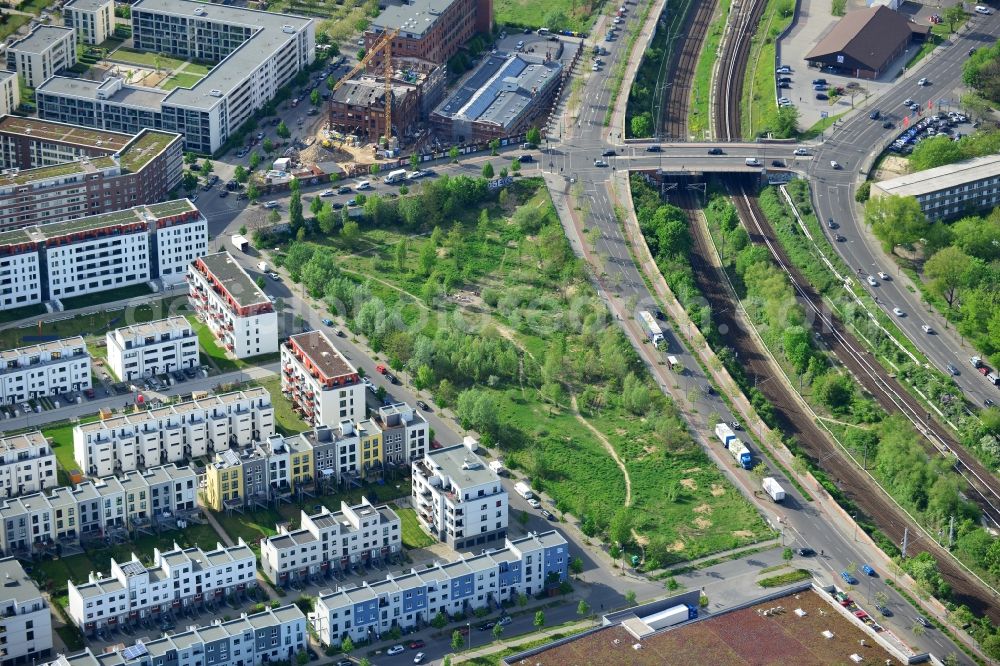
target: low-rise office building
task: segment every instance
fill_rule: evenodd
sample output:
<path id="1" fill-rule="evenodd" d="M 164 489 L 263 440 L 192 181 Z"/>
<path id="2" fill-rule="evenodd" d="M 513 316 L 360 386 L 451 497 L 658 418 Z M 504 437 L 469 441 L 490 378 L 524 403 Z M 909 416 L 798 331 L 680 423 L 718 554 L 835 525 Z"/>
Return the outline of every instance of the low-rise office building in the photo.
<path id="1" fill-rule="evenodd" d="M 916 172 L 871 184 L 871 197 L 892 195 L 915 197 L 925 215 L 931 220 L 949 219 L 971 214 L 983 209 L 1000 205 L 1000 155 L 990 155 Z"/>
<path id="2" fill-rule="evenodd" d="M 152 567 L 146 567 L 134 553 L 130 561 L 120 563 L 111 558 L 109 575 L 91 573 L 87 583 L 78 584 L 68 581 L 68 617 L 82 632 L 89 634 L 108 625 L 118 625 L 126 621 L 146 618 L 152 614 L 186 608 L 195 603 L 222 598 L 230 593 L 256 587 L 256 557 L 251 549 L 239 538 L 237 545 L 228 548 L 219 543 L 215 549 L 207 552 L 197 547 L 183 549 L 176 545 L 166 553 L 154 548 Z"/>
<path id="3" fill-rule="evenodd" d="M 292 401 L 295 408 L 305 420 L 315 426 L 334 426 L 346 420 L 357 422 L 363 420 L 366 414 L 365 387 L 357 370 L 333 344 L 329 337 L 322 331 L 315 330 L 291 336 L 281 347 L 281 389 Z"/>
<path id="4" fill-rule="evenodd" d="M 84 340 L 81 336 L 68 338 L 9 350 L 0 352 L 0 402 L 7 404 L 18 404 L 31 399 L 91 388 L 91 359 Z"/>
<path id="5" fill-rule="evenodd" d="M 50 444 L 41 432 L 37 430 L 23 434 L 0 437 L 0 495 L 10 498 L 19 495 L 38 492 L 58 485 L 55 453 Z"/>
<path id="6" fill-rule="evenodd" d="M 271 301 L 227 251 L 218 253 L 202 256 L 191 263 L 188 271 L 189 291 L 189 302 L 215 336 L 238 359 L 278 352 L 277 314 Z"/>
<path id="7" fill-rule="evenodd" d="M 352 506 L 342 501 L 340 512 L 332 513 L 325 506 L 317 513 L 311 515 L 302 510 L 299 529 L 290 531 L 283 526 L 278 526 L 278 534 L 261 541 L 261 567 L 270 580 L 280 585 L 333 571 L 347 571 L 356 563 L 366 565 L 372 561 L 379 562 L 401 550 L 401 523 L 397 514 L 387 505 L 375 507 L 363 496 L 360 504 Z"/>
<path id="8" fill-rule="evenodd" d="M 189 200 L 184 199 L 61 222 L 0 232 L 0 308 L 15 308 L 47 301 L 105 291 L 157 279 L 166 284 L 174 284 L 182 280 L 188 264 L 207 250 L 207 221 Z"/>
<path id="9" fill-rule="evenodd" d="M 4 116 L 17 110 L 20 104 L 20 89 L 18 77 L 14 71 L 0 70 L 0 116 Z"/>
<path id="10" fill-rule="evenodd" d="M 412 484 L 411 497 L 421 524 L 434 536 L 456 550 L 478 548 L 506 538 L 508 521 L 508 493 L 504 489 L 497 474 L 487 467 L 480 458 L 465 445 L 461 444 L 427 452 L 412 464 Z"/>
<path id="11" fill-rule="evenodd" d="M 192 627 L 145 642 L 140 641 L 125 649 L 108 652 L 95 656 L 88 648 L 85 652 L 69 657 L 63 655 L 43 666 L 161 666 L 168 663 L 172 666 L 201 666 L 206 662 L 212 666 L 263 666 L 270 663 L 292 662 L 299 652 L 307 648 L 308 636 L 305 616 L 297 606 L 289 604 L 276 608 L 269 608 L 251 615 L 244 613 L 232 620 L 216 620 L 211 624 L 200 627 Z"/>
<path id="12" fill-rule="evenodd" d="M 113 35 L 115 22 L 114 13 L 114 0 L 71 0 L 62 7 L 63 19 L 65 25 L 75 30 L 80 42 L 94 46 L 99 45 Z"/>
<path id="13" fill-rule="evenodd" d="M 35 663 L 50 656 L 53 645 L 51 618 L 51 611 L 45 597 L 26 573 L 18 560 L 12 557 L 0 559 L 0 581 L 4 581 L 0 589 L 0 635 L 3 639 L 0 655 L 0 666 L 11 666 Z"/>
<path id="14" fill-rule="evenodd" d="M 38 25 L 26 36 L 7 47 L 7 67 L 22 77 L 27 87 L 36 88 L 48 79 L 62 71 L 71 68 L 77 63 L 76 36 L 74 28 L 48 25 Z"/>
<path id="15" fill-rule="evenodd" d="M 439 613 L 453 615 L 480 608 L 492 608 L 503 602 L 515 600 L 520 594 L 536 595 L 568 577 L 569 554 L 567 541 L 554 530 L 540 534 L 534 533 L 516 540 L 506 540 L 503 548 L 468 557 L 446 564 L 435 563 L 432 567 L 416 569 L 401 575 L 389 575 L 383 580 L 331 591 L 321 591 L 310 619 L 323 644 L 337 646 L 348 636 L 355 643 L 366 640 L 377 640 L 395 627 L 404 630 L 427 625 Z"/>
<path id="16" fill-rule="evenodd" d="M 84 474 L 99 477 L 151 467 L 172 462 L 182 462 L 236 446 L 245 446 L 275 433 L 274 411 L 269 393 L 262 386 L 136 412 L 75 426 L 73 431 L 74 457 Z"/>
<path id="17" fill-rule="evenodd" d="M 108 364 L 116 376 L 123 381 L 195 367 L 199 362 L 199 349 L 197 336 L 187 319 L 181 316 L 174 316 L 165 319 L 118 328 L 106 334 Z"/>
<path id="18" fill-rule="evenodd" d="M 381 433 L 381 452 L 383 461 L 387 464 L 408 466 L 414 461 L 423 457 L 429 447 L 430 429 L 426 419 L 420 411 L 405 403 L 395 403 L 380 407 L 371 420 Z"/>

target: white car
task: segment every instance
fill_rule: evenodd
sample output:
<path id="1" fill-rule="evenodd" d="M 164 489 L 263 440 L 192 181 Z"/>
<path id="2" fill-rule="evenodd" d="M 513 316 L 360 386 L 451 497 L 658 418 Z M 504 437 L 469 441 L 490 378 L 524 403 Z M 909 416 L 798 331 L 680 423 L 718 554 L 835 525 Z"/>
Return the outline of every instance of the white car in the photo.
<path id="1" fill-rule="evenodd" d="M 878 282 L 875 278 L 875 277 L 868 275 L 867 280 L 868 284 L 873 287 L 877 286 Z"/>
<path id="2" fill-rule="evenodd" d="M 600 66 L 596 62 L 592 64 L 592 71 L 596 72 L 599 71 L 600 71 Z"/>
<path id="3" fill-rule="evenodd" d="M 921 326 L 922 329 L 924 333 L 929 335 L 934 333 L 934 332 L 931 326 L 925 324 Z"/>
<path id="4" fill-rule="evenodd" d="M 975 12 L 984 15 L 988 15 L 992 14 L 992 10 L 989 8 L 978 4 L 975 8 Z"/>
<path id="5" fill-rule="evenodd" d="M 776 74 L 790 74 L 791 72 L 792 71 L 790 67 L 786 65 L 782 65 L 775 70 Z"/>
<path id="6" fill-rule="evenodd" d="M 275 209 L 279 207 L 279 203 L 276 201 L 269 201 L 264 204 L 264 208 L 269 209 Z"/>
<path id="7" fill-rule="evenodd" d="M 622 21 L 620 17 L 616 17 L 613 19 L 613 23 L 616 24 L 620 24 Z"/>
<path id="8" fill-rule="evenodd" d="M 527 500 L 527 502 L 531 507 L 536 508 L 540 508 L 541 504 L 538 499 L 535 498 L 531 498 Z"/>
<path id="9" fill-rule="evenodd" d="M 327 190 L 322 191 L 319 196 L 322 197 L 330 197 L 335 195 L 335 191 L 331 189 L 327 189 Z"/>
<path id="10" fill-rule="evenodd" d="M 894 307 L 892 311 L 895 316 L 899 317 L 903 317 L 905 316 L 905 312 L 901 309 L 897 307 Z"/>
<path id="11" fill-rule="evenodd" d="M 398 644 L 387 649 L 386 654 L 392 656 L 403 653 L 405 650 L 404 645 Z"/>
<path id="12" fill-rule="evenodd" d="M 413 663 L 416 664 L 421 664 L 423 663 L 425 658 L 425 654 L 423 652 L 419 652 L 414 656 Z"/>
<path id="13" fill-rule="evenodd" d="M 608 164 L 605 160 L 601 159 L 595 159 L 594 162 L 594 166 L 597 167 L 606 167 L 609 165 Z"/>
<path id="14" fill-rule="evenodd" d="M 834 170 L 839 170 L 841 167 L 837 161 L 833 160 L 831 160 L 830 164 L 831 168 L 836 169 Z"/>
<path id="15" fill-rule="evenodd" d="M 779 106 L 788 106 L 792 104 L 791 100 L 789 98 L 785 97 L 781 97 L 779 98 L 778 98 L 777 102 Z"/>
<path id="16" fill-rule="evenodd" d="M 879 278 L 885 281 L 890 280 L 890 276 L 887 273 L 880 271 L 877 274 Z"/>
<path id="17" fill-rule="evenodd" d="M 918 80 L 917 85 L 920 86 L 925 86 L 929 84 L 929 82 L 927 78 L 922 78 Z"/>
<path id="18" fill-rule="evenodd" d="M 797 148 L 792 152 L 796 156 L 809 156 L 810 154 L 808 150 L 804 148 Z"/>

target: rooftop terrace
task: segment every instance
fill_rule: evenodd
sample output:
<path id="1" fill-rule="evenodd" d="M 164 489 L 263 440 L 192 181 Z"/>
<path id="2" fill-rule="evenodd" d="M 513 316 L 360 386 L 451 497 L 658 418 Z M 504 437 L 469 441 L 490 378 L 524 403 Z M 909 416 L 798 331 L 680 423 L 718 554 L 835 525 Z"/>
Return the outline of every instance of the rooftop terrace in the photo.
<path id="1" fill-rule="evenodd" d="M 110 153 L 118 151 L 135 138 L 133 135 L 83 127 L 64 123 L 9 115 L 0 116 L 0 133 L 27 135 L 39 140 L 47 140 L 94 149 L 106 150 Z"/>

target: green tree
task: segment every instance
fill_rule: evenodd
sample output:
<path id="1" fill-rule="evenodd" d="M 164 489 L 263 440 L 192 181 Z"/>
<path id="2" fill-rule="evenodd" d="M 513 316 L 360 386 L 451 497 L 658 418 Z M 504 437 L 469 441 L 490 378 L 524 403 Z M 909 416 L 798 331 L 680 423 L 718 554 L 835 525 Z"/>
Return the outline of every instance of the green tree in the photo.
<path id="1" fill-rule="evenodd" d="M 537 628 L 542 628 L 545 624 L 545 614 L 543 610 L 537 610 L 534 615 L 533 625 Z"/>
<path id="2" fill-rule="evenodd" d="M 266 154 L 272 154 L 275 148 L 273 141 L 270 138 L 270 137 L 266 137 L 262 143 L 262 148 Z"/>
<path id="3" fill-rule="evenodd" d="M 404 238 L 396 244 L 394 252 L 395 263 L 397 272 L 403 273 L 405 270 L 408 248 L 407 240 Z"/>
<path id="4" fill-rule="evenodd" d="M 965 10 L 962 3 L 960 2 L 946 8 L 942 13 L 943 20 L 949 24 L 949 30 L 953 32 L 955 29 L 955 24 L 964 22 L 966 18 Z"/>
<path id="5" fill-rule="evenodd" d="M 585 600 L 581 599 L 578 604 L 576 612 L 579 616 L 583 617 L 589 615 L 591 609 Z"/>
<path id="6" fill-rule="evenodd" d="M 767 475 L 768 471 L 766 464 L 760 463 L 751 469 L 751 472 L 754 478 L 759 482 Z"/>
<path id="7" fill-rule="evenodd" d="M 249 172 L 246 168 L 241 165 L 237 165 L 234 170 L 233 179 L 242 184 L 246 183 L 249 178 Z"/>
<path id="8" fill-rule="evenodd" d="M 871 198 L 865 205 L 865 220 L 882 243 L 885 251 L 891 253 L 896 246 L 910 246 L 928 235 L 929 225 L 915 197 L 890 195 Z"/>
<path id="9" fill-rule="evenodd" d="M 569 568 L 570 572 L 576 575 L 580 575 L 583 571 L 584 567 L 582 559 L 580 557 L 576 557 L 571 560 L 569 564 Z"/>
<path id="10" fill-rule="evenodd" d="M 298 666 L 306 666 L 309 661 L 309 654 L 304 650 L 300 650 L 296 655 L 296 662 Z"/>
<path id="11" fill-rule="evenodd" d="M 358 662 L 358 666 L 371 666 L 371 664 L 370 660 L 366 657 L 362 657 Z"/>
<path id="12" fill-rule="evenodd" d="M 527 594 L 523 593 L 519 593 L 517 599 L 517 605 L 522 608 L 526 607 L 529 601 Z"/>
<path id="13" fill-rule="evenodd" d="M 797 107 L 793 105 L 779 107 L 776 112 L 770 128 L 776 138 L 792 138 L 798 134 L 799 111 Z"/>
<path id="14" fill-rule="evenodd" d="M 859 203 L 865 203 L 870 197 L 871 181 L 866 181 L 859 185 L 855 193 L 855 200 Z"/>
<path id="15" fill-rule="evenodd" d="M 494 170 L 490 162 L 484 162 L 482 169 L 482 176 L 488 180 L 494 178 Z"/>
<path id="16" fill-rule="evenodd" d="M 314 196 L 310 203 L 310 211 L 313 217 L 318 218 L 319 214 L 323 207 L 323 200 L 318 196 Z"/>
<path id="17" fill-rule="evenodd" d="M 275 132 L 277 136 L 283 139 L 286 139 L 290 138 L 291 134 L 290 130 L 284 122 L 285 121 L 281 121 L 276 128 Z M 265 148 L 266 152 L 271 152 L 266 147 Z"/>
<path id="18" fill-rule="evenodd" d="M 493 638 L 495 641 L 500 639 L 502 635 L 504 630 L 504 626 L 498 622 L 493 626 L 492 631 Z"/>
<path id="19" fill-rule="evenodd" d="M 519 159 L 515 158 L 512 162 L 510 167 L 512 172 L 516 174 L 520 172 L 521 167 L 521 163 Z"/>
<path id="20" fill-rule="evenodd" d="M 815 379 L 813 385 L 814 393 L 819 400 L 832 411 L 836 413 L 845 413 L 850 405 L 854 395 L 854 385 L 848 377 L 835 371 L 830 371 Z"/>
<path id="21" fill-rule="evenodd" d="M 454 146 L 449 149 L 448 153 L 449 157 L 453 162 L 457 162 L 460 154 L 459 150 L 457 146 Z"/>
<path id="22" fill-rule="evenodd" d="M 811 337 L 808 331 L 802 325 L 791 325 L 782 332 L 782 343 L 786 357 L 792 364 L 797 373 L 801 374 L 805 372 L 812 354 Z"/>
<path id="23" fill-rule="evenodd" d="M 341 230 L 341 238 L 349 245 L 353 246 L 360 237 L 360 227 L 357 221 L 349 219 L 343 223 Z"/>
<path id="24" fill-rule="evenodd" d="M 264 289 L 265 285 L 266 284 L 264 279 L 262 276 L 258 276 L 255 281 L 256 284 L 260 289 Z"/>
<path id="25" fill-rule="evenodd" d="M 249 164 L 250 170 L 256 170 L 260 163 L 260 158 L 259 154 L 255 151 L 250 153 L 248 165 Z"/>
<path id="26" fill-rule="evenodd" d="M 197 157 L 195 153 L 187 150 L 184 154 L 184 163 L 187 165 L 192 165 L 197 161 Z"/>
<path id="27" fill-rule="evenodd" d="M 206 159 L 201 165 L 200 172 L 202 176 L 207 177 L 214 171 L 214 166 L 211 161 Z"/>
<path id="28" fill-rule="evenodd" d="M 920 171 L 953 163 L 959 161 L 964 157 L 962 149 L 958 142 L 953 141 L 949 136 L 943 134 L 927 138 L 918 142 L 911 153 L 910 160 L 910 167 L 912 171 Z"/>
<path id="29" fill-rule="evenodd" d="M 491 156 L 496 156 L 499 154 L 500 142 L 499 138 L 495 138 L 489 141 L 488 145 L 491 151 Z"/>
<path id="30" fill-rule="evenodd" d="M 536 127 L 532 127 L 527 130 L 526 136 L 526 142 L 537 145 L 541 143 L 541 137 L 540 130 Z"/>
<path id="31" fill-rule="evenodd" d="M 433 235 L 431 241 L 422 244 L 419 252 L 418 259 L 421 274 L 425 276 L 429 276 L 433 270 L 437 260 L 437 251 L 433 241 Z"/>
<path id="32" fill-rule="evenodd" d="M 633 590 L 626 590 L 624 597 L 627 605 L 634 605 L 636 602 L 636 592 Z"/>
<path id="33" fill-rule="evenodd" d="M 931 290 L 945 300 L 950 309 L 954 304 L 960 288 L 967 285 L 967 278 L 973 259 L 957 247 L 950 246 L 938 251 L 927 260 L 924 266 L 924 271 L 927 277 L 931 279 L 930 286 Z"/>
<path id="34" fill-rule="evenodd" d="M 632 117 L 630 121 L 631 136 L 638 138 L 643 138 L 652 136 L 653 128 L 653 121 L 651 113 L 647 111 Z"/>
<path id="35" fill-rule="evenodd" d="M 620 506 L 616 511 L 610 522 L 608 530 L 608 535 L 612 544 L 619 544 L 623 546 L 631 542 L 632 538 L 632 530 L 634 523 L 634 514 L 630 508 L 625 506 Z"/>
<path id="36" fill-rule="evenodd" d="M 456 651 L 460 650 L 464 647 L 465 643 L 464 638 L 459 630 L 455 630 L 452 634 L 451 643 L 450 643 L 452 650 Z"/>
<path id="37" fill-rule="evenodd" d="M 794 553 L 791 547 L 787 547 L 783 550 L 782 557 L 785 561 L 791 561 L 794 557 Z"/>
<path id="38" fill-rule="evenodd" d="M 257 201 L 260 197 L 260 191 L 257 185 L 251 182 L 247 187 L 246 192 L 248 199 L 253 202 Z"/>
<path id="39" fill-rule="evenodd" d="M 314 106 L 320 106 L 321 96 L 321 92 L 317 89 L 311 91 L 310 96 L 310 103 Z"/>
<path id="40" fill-rule="evenodd" d="M 375 163 L 370 165 L 369 170 L 371 175 L 376 176 L 379 174 L 381 167 L 379 163 Z"/>
<path id="41" fill-rule="evenodd" d="M 182 187 L 186 190 L 191 191 L 197 188 L 198 184 L 198 177 L 193 173 L 189 171 L 185 171 L 182 176 Z"/>
<path id="42" fill-rule="evenodd" d="M 355 647 L 351 638 L 348 636 L 341 641 L 340 647 L 341 651 L 345 654 L 349 654 L 354 651 Z"/>
<path id="43" fill-rule="evenodd" d="M 301 194 L 297 191 L 293 191 L 289 200 L 289 220 L 290 226 L 293 232 L 297 232 L 304 224 L 303 206 L 301 200 Z"/>
<path id="44" fill-rule="evenodd" d="M 437 629 L 442 629 L 446 626 L 448 622 L 448 618 L 443 614 L 445 613 L 439 611 L 432 619 L 430 622 L 431 626 Z"/>

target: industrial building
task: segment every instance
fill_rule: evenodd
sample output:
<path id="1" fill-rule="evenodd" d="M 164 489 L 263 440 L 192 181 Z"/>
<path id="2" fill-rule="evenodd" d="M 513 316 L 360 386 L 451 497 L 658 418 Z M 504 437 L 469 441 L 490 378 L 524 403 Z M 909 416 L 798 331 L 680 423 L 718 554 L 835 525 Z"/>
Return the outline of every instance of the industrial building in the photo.
<path id="1" fill-rule="evenodd" d="M 180 182 L 183 164 L 182 141 L 181 135 L 144 129 L 121 145 L 118 139 L 128 135 L 111 136 L 107 145 L 101 145 L 101 133 L 51 122 L 7 116 L 0 118 L 0 142 L 5 168 L 0 174 L 0 229 L 11 229 L 36 224 L 51 224 L 163 201 Z M 68 151 L 69 159 L 57 160 L 56 155 L 68 156 L 60 148 L 58 139 L 51 145 L 46 137 L 81 136 L 89 132 L 99 150 L 85 150 L 96 155 L 85 155 L 76 147 Z"/>
<path id="2" fill-rule="evenodd" d="M 178 87 L 170 91 L 129 85 L 119 76 L 96 81 L 53 76 L 35 90 L 39 118 L 116 131 L 136 133 L 145 126 L 183 135 L 186 150 L 204 154 L 216 153 L 233 133 L 270 101 L 280 89 L 315 60 L 315 24 L 313 19 L 191 0 L 139 0 L 131 6 L 132 40 L 137 50 L 214 63 L 208 74 L 190 88 Z"/>
<path id="3" fill-rule="evenodd" d="M 36 430 L 22 434 L 0 437 L 0 495 L 7 498 L 29 493 L 39 492 L 58 485 L 56 459 L 53 449 L 41 432 Z"/>
<path id="4" fill-rule="evenodd" d="M 20 104 L 20 88 L 17 73 L 5 70 L 0 70 L 0 117 L 5 116 L 17 110 Z"/>
<path id="5" fill-rule="evenodd" d="M 883 75 L 893 60 L 901 55 L 914 41 L 921 42 L 927 39 L 931 29 L 929 25 L 921 25 L 909 20 L 905 15 L 896 12 L 886 6 L 881 5 L 847 12 L 804 58 L 810 65 L 818 67 L 831 67 L 839 73 L 860 78 L 875 79 Z"/>
<path id="6" fill-rule="evenodd" d="M 22 78 L 28 88 L 35 88 L 54 75 L 77 64 L 76 35 L 73 28 L 47 25 L 38 25 L 26 36 L 10 44 L 7 49 L 7 69 L 14 71 Z"/>
<path id="7" fill-rule="evenodd" d="M 229 449 L 230 445 L 244 446 L 275 434 L 274 411 L 269 393 L 263 386 L 200 398 L 152 409 L 141 410 L 75 426 L 73 430 L 74 458 L 86 476 L 100 477 L 176 462 L 181 462 Z"/>
<path id="8" fill-rule="evenodd" d="M 554 98 L 563 74 L 563 67 L 558 61 L 541 58 L 528 54 L 512 54 L 497 53 L 487 56 L 471 76 L 465 79 L 455 91 L 435 108 L 430 116 L 431 124 L 441 136 L 460 142 L 484 141 L 516 134 L 526 129 L 534 118 L 547 111 Z"/>
<path id="9" fill-rule="evenodd" d="M 14 308 L 47 301 L 99 292 L 158 279 L 167 285 L 180 282 L 189 263 L 207 250 L 207 221 L 190 201 L 182 199 L 55 223 L 0 232 L 0 308 Z"/>
<path id="10" fill-rule="evenodd" d="M 370 50 L 384 32 L 399 32 L 392 40 L 391 52 L 393 60 L 410 61 L 416 69 L 429 69 L 421 64 L 443 65 L 470 39 L 476 34 L 491 35 L 493 22 L 493 0 L 390 0 L 364 33 L 365 49 Z M 381 58 L 377 55 L 370 66 L 376 70 L 381 70 Z"/>
<path id="11" fill-rule="evenodd" d="M 283 525 L 277 526 L 278 534 L 261 541 L 261 568 L 270 580 L 281 586 L 296 580 L 305 580 L 310 576 L 349 571 L 354 564 L 368 566 L 373 562 L 382 562 L 390 555 L 400 552 L 402 546 L 400 517 L 387 505 L 376 507 L 363 496 L 360 503 L 352 506 L 342 501 L 340 511 L 335 514 L 323 505 L 318 513 L 301 512 L 300 529 L 290 531 Z"/>
<path id="12" fill-rule="evenodd" d="M 568 577 L 569 549 L 565 538 L 554 531 L 533 533 L 515 540 L 506 539 L 504 547 L 444 564 L 437 563 L 398 575 L 389 574 L 382 580 L 332 591 L 321 591 L 309 617 L 323 644 L 337 646 L 348 636 L 355 643 L 383 636 L 394 628 L 402 630 L 427 626 L 439 612 L 450 616 L 481 608 L 491 609 L 503 602 L 513 602 L 521 594 L 534 595 L 556 586 Z"/>
<path id="13" fill-rule="evenodd" d="M 871 197 L 891 195 L 915 197 L 927 218 L 931 220 L 939 220 L 953 218 L 974 213 L 979 210 L 1000 205 L 1000 155 L 989 155 L 912 173 L 883 181 L 871 183 Z"/>
<path id="14" fill-rule="evenodd" d="M 96 46 L 102 43 L 113 35 L 115 22 L 114 13 L 114 0 L 71 0 L 62 7 L 64 25 L 75 30 L 79 41 L 85 44 Z"/>
<path id="15" fill-rule="evenodd" d="M 239 359 L 278 352 L 278 337 L 277 314 L 271 301 L 227 250 L 217 253 L 198 257 L 191 262 L 188 270 L 189 302 L 223 346 Z"/>
<path id="16" fill-rule="evenodd" d="M 386 115 L 385 102 L 386 92 L 383 78 L 364 77 L 360 79 L 343 82 L 333 93 L 330 103 L 330 121 L 333 127 L 346 134 L 355 134 L 368 141 L 374 142 L 386 135 L 385 119 Z M 393 102 L 391 116 L 394 127 L 393 135 L 398 137 L 411 133 L 420 116 L 418 87 L 393 79 L 391 88 Z"/>
<path id="17" fill-rule="evenodd" d="M 0 560 L 0 578 L 3 582 L 0 593 L 0 635 L 3 639 L 0 654 L 0 666 L 35 665 L 39 660 L 49 658 L 53 646 L 52 613 L 46 598 L 26 572 L 19 561 L 11 556 Z"/>
<path id="18" fill-rule="evenodd" d="M 199 348 L 197 335 L 188 320 L 181 316 L 173 316 L 165 319 L 117 328 L 105 334 L 108 364 L 115 376 L 126 381 L 136 378 L 192 368 L 199 364 Z"/>
<path id="19" fill-rule="evenodd" d="M 11 405 L 18 405 L 32 399 L 91 388 L 91 359 L 82 335 L 8 350 L 0 351 L 0 403 Z"/>
<path id="20" fill-rule="evenodd" d="M 281 347 L 281 392 L 290 398 L 296 411 L 309 423 L 315 426 L 335 426 L 346 420 L 356 422 L 363 420 L 366 414 L 365 387 L 357 370 L 333 344 L 329 337 L 322 331 L 310 331 L 289 337 Z"/>
<path id="21" fill-rule="evenodd" d="M 469 439 L 467 443 L 425 452 L 423 458 L 413 461 L 411 499 L 420 523 L 435 537 L 456 550 L 488 547 L 506 538 L 508 521 L 508 494 L 503 487 L 497 474 L 486 465 L 472 450 L 475 440 Z"/>

